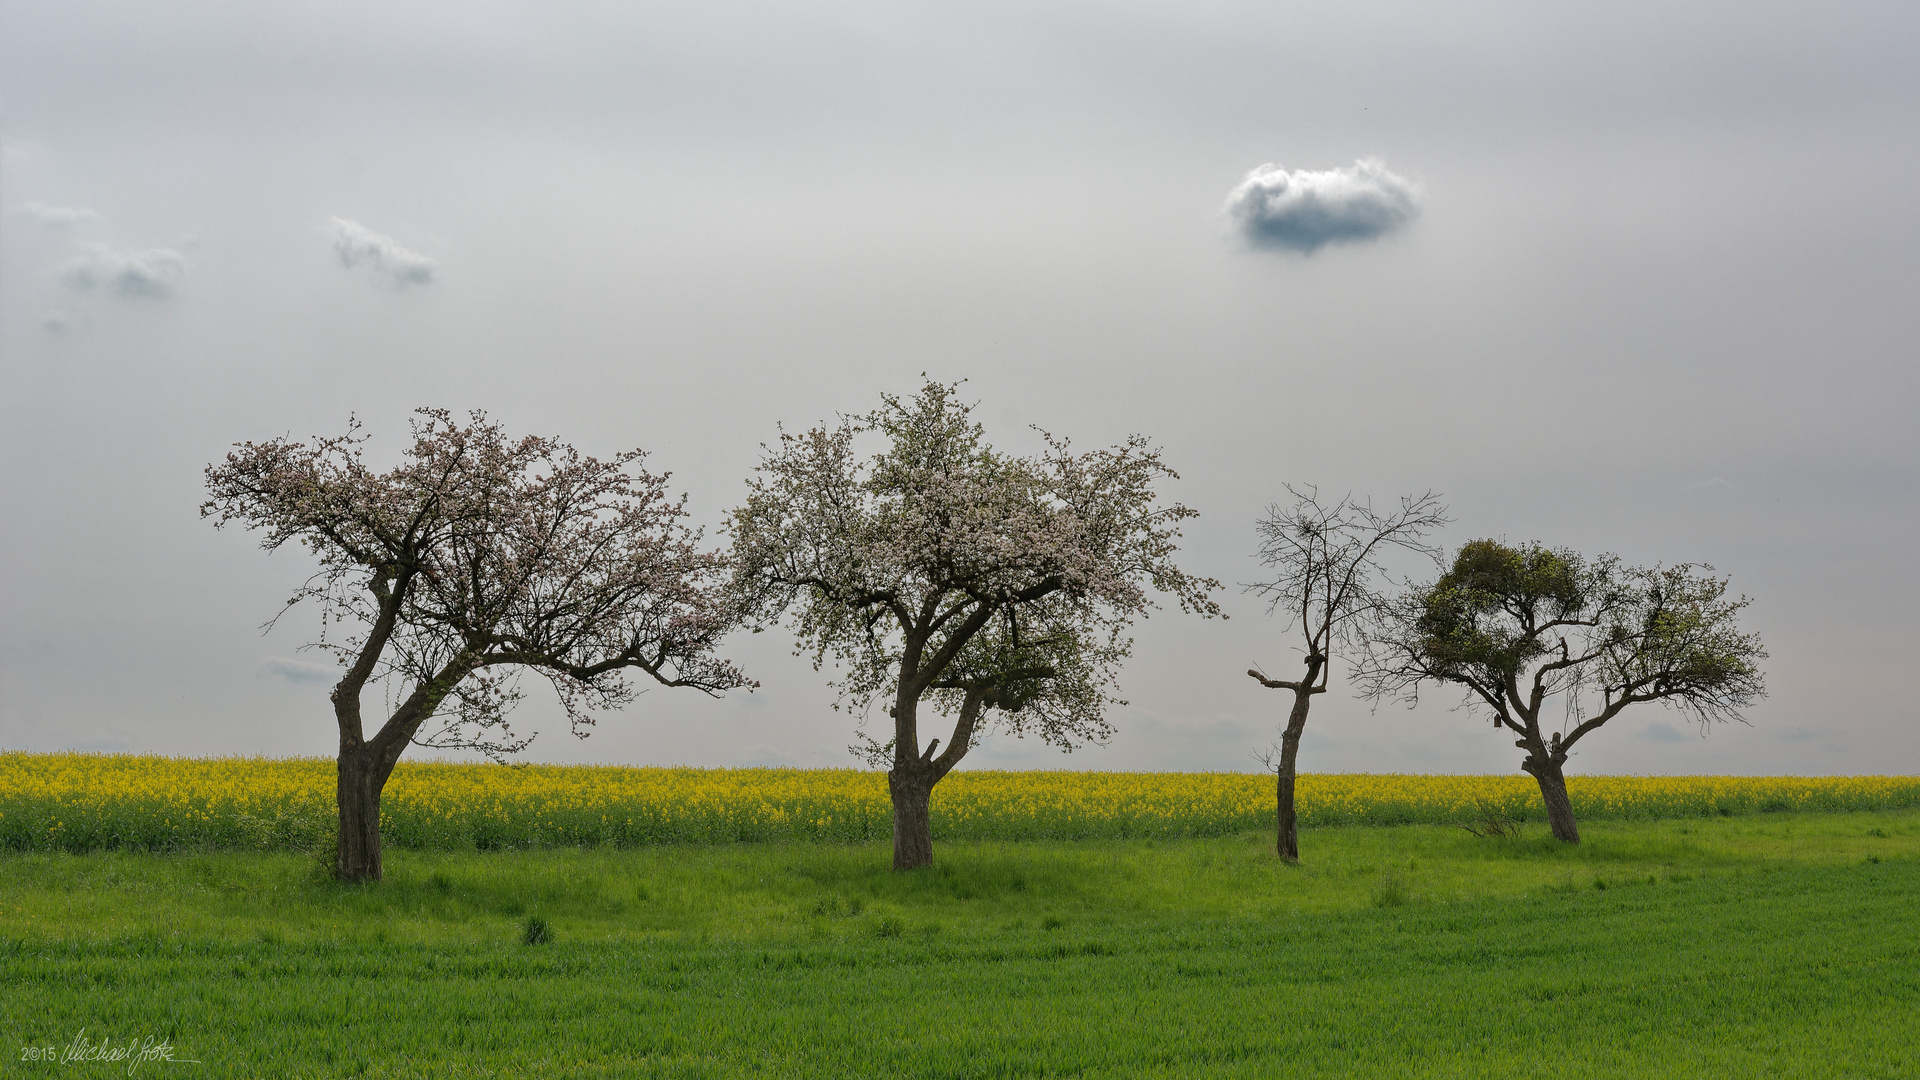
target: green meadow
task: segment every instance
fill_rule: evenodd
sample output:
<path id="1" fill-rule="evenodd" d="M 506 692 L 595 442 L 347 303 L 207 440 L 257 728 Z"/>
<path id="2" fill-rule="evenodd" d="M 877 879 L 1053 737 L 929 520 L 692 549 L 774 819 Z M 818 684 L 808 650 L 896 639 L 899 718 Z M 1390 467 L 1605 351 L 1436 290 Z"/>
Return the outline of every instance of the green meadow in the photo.
<path id="1" fill-rule="evenodd" d="M 1920 811 L 1899 811 L 1585 823 L 1583 845 L 1557 845 L 1536 825 L 1514 840 L 1437 826 L 1323 828 L 1302 833 L 1303 865 L 1280 864 L 1261 835 L 1182 841 L 946 842 L 929 871 L 892 873 L 885 844 L 784 843 L 458 852 L 390 851 L 385 883 L 343 887 L 300 854 L 226 851 L 0 854 L 0 1025 L 11 1076 L 721 1077 L 1828 1076 L 1920 1076 Z M 121 1046 L 165 1039 L 173 1060 L 59 1062 L 71 1046 Z"/>

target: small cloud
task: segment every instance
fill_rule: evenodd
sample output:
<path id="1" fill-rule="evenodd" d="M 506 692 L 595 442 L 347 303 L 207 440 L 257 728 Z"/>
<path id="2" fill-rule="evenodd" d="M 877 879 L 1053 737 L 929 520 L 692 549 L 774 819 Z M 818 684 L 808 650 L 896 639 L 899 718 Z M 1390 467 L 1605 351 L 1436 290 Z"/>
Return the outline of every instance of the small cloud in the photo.
<path id="1" fill-rule="evenodd" d="M 1664 721 L 1654 721 L 1647 724 L 1637 736 L 1643 740 L 1666 743 L 1691 742 L 1690 737 Z"/>
<path id="2" fill-rule="evenodd" d="M 1848 752 L 1847 740 L 1839 733 L 1832 729 L 1820 728 L 1804 724 L 1798 724 L 1777 731 L 1774 737 L 1779 740 L 1794 745 L 1794 753 L 1803 755 L 1820 752 L 1835 754 Z"/>
<path id="3" fill-rule="evenodd" d="M 365 264 L 378 276 L 386 277 L 396 289 L 413 284 L 426 284 L 432 281 L 439 266 L 435 260 L 406 248 L 390 237 L 372 231 L 354 221 L 337 217 L 329 220 L 334 236 L 334 248 L 344 268 L 353 269 Z"/>
<path id="4" fill-rule="evenodd" d="M 1357 160 L 1353 166 L 1323 171 L 1301 170 L 1290 171 L 1269 162 L 1251 171 L 1229 196 L 1224 208 L 1244 242 L 1255 248 L 1278 248 L 1310 253 L 1327 244 L 1372 241 L 1396 231 L 1413 221 L 1421 209 L 1421 193 L 1414 183 L 1389 171 L 1379 159 Z"/>
<path id="5" fill-rule="evenodd" d="M 67 262 L 60 271 L 61 279 L 72 288 L 84 291 L 100 288 L 110 289 L 122 295 L 161 298 L 172 294 L 175 282 L 185 277 L 188 260 L 181 252 L 166 248 L 156 248 L 139 251 L 116 251 L 101 245 L 93 245 L 90 251 Z"/>
<path id="6" fill-rule="evenodd" d="M 72 316 L 67 312 L 59 310 L 52 310 L 45 313 L 42 317 L 42 327 L 50 332 L 63 333 L 73 328 L 74 322 Z"/>
<path id="7" fill-rule="evenodd" d="M 340 676 L 339 669 L 332 666 L 279 657 L 269 657 L 262 664 L 262 673 L 297 684 L 331 682 L 337 681 Z"/>
<path id="8" fill-rule="evenodd" d="M 1737 485 L 1723 477 L 1713 476 L 1708 478 L 1692 482 L 1687 485 L 1687 490 L 1697 492 L 1722 491 L 1737 489 Z"/>
<path id="9" fill-rule="evenodd" d="M 83 208 L 54 206 L 37 202 L 29 202 L 19 208 L 21 213 L 50 228 L 68 230 L 81 225 L 105 225 L 105 219 L 95 211 Z"/>
<path id="10" fill-rule="evenodd" d="M 752 767 L 772 767 L 781 768 L 792 767 L 797 764 L 797 758 L 788 752 L 769 744 L 751 744 L 741 749 L 741 757 L 743 764 Z"/>

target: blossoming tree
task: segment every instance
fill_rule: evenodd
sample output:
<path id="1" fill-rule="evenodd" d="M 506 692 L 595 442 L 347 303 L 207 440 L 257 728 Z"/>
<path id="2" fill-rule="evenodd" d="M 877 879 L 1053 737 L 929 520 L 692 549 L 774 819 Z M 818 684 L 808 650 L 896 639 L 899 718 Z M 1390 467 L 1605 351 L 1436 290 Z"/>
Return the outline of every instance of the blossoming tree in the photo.
<path id="1" fill-rule="evenodd" d="M 907 870 L 932 862 L 929 807 L 931 789 L 974 747 L 989 724 L 1069 750 L 1111 735 L 1104 708 L 1114 702 L 1114 675 L 1132 645 L 1125 628 L 1153 606 L 1148 587 L 1173 595 L 1183 610 L 1211 616 L 1220 612 L 1208 594 L 1219 582 L 1186 574 L 1173 563 L 1179 523 L 1194 511 L 1157 502 L 1154 484 L 1175 475 L 1140 436 L 1110 449 L 1075 454 L 1065 440 L 1045 436 L 1047 451 L 1025 458 L 993 451 L 954 387 L 929 381 L 911 401 L 883 395 L 883 406 L 865 417 L 782 437 L 766 454 L 733 521 L 735 576 L 748 610 L 766 624 L 785 616 L 817 667 L 835 662 L 843 704 L 864 718 L 873 704 L 884 703 L 893 730 L 885 743 L 861 732 L 862 750 L 874 764 L 887 764 L 894 819 L 894 868 Z M 921 743 L 921 705 L 954 721 L 948 737 Z M 886 446 L 868 459 L 856 453 L 856 441 L 877 434 Z"/>
<path id="2" fill-rule="evenodd" d="M 1298 680 L 1275 679 L 1256 669 L 1247 674 L 1266 687 L 1290 691 L 1293 699 L 1276 757 L 1266 758 L 1276 772 L 1277 854 L 1289 862 L 1299 859 L 1295 794 L 1298 751 L 1314 695 L 1326 692 L 1335 649 L 1360 647 L 1365 639 L 1364 628 L 1386 605 L 1384 556 L 1397 551 L 1436 560 L 1439 552 L 1425 543 L 1425 534 L 1447 523 L 1446 511 L 1432 492 L 1402 498 L 1397 509 L 1377 512 L 1370 502 L 1355 502 L 1350 496 L 1324 505 L 1315 487 L 1288 488 L 1292 505 L 1272 505 L 1256 526 L 1262 541 L 1258 558 L 1274 572 L 1272 578 L 1247 587 L 1268 599 L 1270 612 L 1288 618 L 1304 651 L 1304 670 Z"/>
<path id="3" fill-rule="evenodd" d="M 1538 782 L 1554 838 L 1576 844 L 1580 837 L 1562 770 L 1574 746 L 1628 708 L 1655 701 L 1690 714 L 1703 726 L 1733 718 L 1766 693 L 1758 662 L 1767 656 L 1758 636 L 1741 630 L 1737 619 L 1750 600 L 1727 598 L 1727 580 L 1711 577 L 1711 567 L 1687 564 L 1648 568 L 1622 566 L 1613 555 L 1589 560 L 1570 550 L 1478 540 L 1463 545 L 1446 574 L 1398 599 L 1377 630 L 1359 677 L 1368 695 L 1417 702 L 1421 686 L 1432 683 L 1461 687 L 1470 706 L 1486 709 L 1495 727 L 1512 729 L 1526 755 L 1520 767 Z"/>
<path id="4" fill-rule="evenodd" d="M 381 879 L 379 808 L 382 789 L 407 745 L 477 749 L 497 759 L 528 745 L 507 723 L 507 712 L 520 697 L 516 674 L 531 670 L 549 681 L 582 738 L 593 724 L 592 710 L 622 706 L 636 693 L 624 675 L 636 668 L 660 684 L 717 693 L 751 683 L 712 650 L 734 621 L 723 599 L 724 565 L 683 522 L 684 506 L 666 495 L 663 477 L 640 471 L 641 450 L 600 462 L 546 437 L 511 438 L 479 412 L 463 427 L 444 410 L 419 410 L 402 463 L 387 472 L 374 471 L 363 459 L 364 436 L 353 422 L 347 434 L 305 442 L 243 443 L 207 470 L 202 516 L 262 531 L 267 551 L 298 541 L 318 559 L 320 569 L 286 604 L 315 601 L 323 619 L 317 647 L 334 654 L 345 671 L 330 693 L 339 733 L 337 874 L 349 882 Z M 388 687 L 388 717 L 369 735 L 362 713 L 363 692 L 373 683 Z"/>

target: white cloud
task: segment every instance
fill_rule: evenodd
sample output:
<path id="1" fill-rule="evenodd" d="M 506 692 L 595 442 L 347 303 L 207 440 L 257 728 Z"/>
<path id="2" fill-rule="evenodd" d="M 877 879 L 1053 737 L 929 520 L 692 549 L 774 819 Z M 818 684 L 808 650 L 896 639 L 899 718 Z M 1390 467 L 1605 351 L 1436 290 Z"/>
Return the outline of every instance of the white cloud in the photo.
<path id="1" fill-rule="evenodd" d="M 263 673 L 295 683 L 336 682 L 342 673 L 337 667 L 280 657 L 269 657 L 262 664 Z"/>
<path id="2" fill-rule="evenodd" d="M 175 283 L 185 276 L 188 263 L 187 257 L 179 251 L 166 248 L 156 248 L 137 251 L 116 251 L 101 245 L 93 245 L 88 252 L 69 261 L 61 269 L 60 278 L 71 287 L 81 290 L 106 288 L 127 296 L 164 297 L 171 294 Z"/>
<path id="3" fill-rule="evenodd" d="M 1380 238 L 1409 224 L 1420 212 L 1421 193 L 1414 183 L 1389 171 L 1379 159 L 1363 159 L 1348 167 L 1322 171 L 1302 170 L 1289 171 L 1271 163 L 1255 168 L 1229 196 L 1225 208 L 1239 235 L 1252 247 L 1291 249 L 1309 254 L 1325 244 L 1361 242 Z"/>
<path id="4" fill-rule="evenodd" d="M 396 289 L 412 284 L 430 283 L 439 267 L 435 260 L 406 248 L 390 237 L 372 231 L 354 221 L 337 217 L 330 220 L 334 236 L 334 248 L 343 266 L 352 269 L 364 264 L 370 266 L 373 272 L 390 280 Z"/>
<path id="5" fill-rule="evenodd" d="M 87 224 L 105 225 L 105 219 L 95 211 L 83 208 L 54 206 L 37 202 L 29 202 L 19 208 L 21 213 L 49 227 L 64 230 Z"/>

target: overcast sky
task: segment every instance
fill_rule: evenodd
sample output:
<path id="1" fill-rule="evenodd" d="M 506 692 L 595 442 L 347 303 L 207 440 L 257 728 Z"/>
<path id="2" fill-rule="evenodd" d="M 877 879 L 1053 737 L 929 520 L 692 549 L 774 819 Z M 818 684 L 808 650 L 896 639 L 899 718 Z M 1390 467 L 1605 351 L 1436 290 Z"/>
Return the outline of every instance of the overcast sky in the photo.
<path id="1" fill-rule="evenodd" d="M 740 498 L 763 439 L 916 389 L 920 372 L 965 384 L 997 445 L 1028 449 L 1034 423 L 1090 446 L 1145 432 L 1184 478 L 1167 493 L 1197 509 L 1183 564 L 1231 583 L 1255 578 L 1253 521 L 1288 481 L 1377 497 L 1438 489 L 1458 519 L 1445 539 L 1537 540 L 1641 563 L 1703 561 L 1732 576 L 1770 650 L 1770 700 L 1703 739 L 1676 714 L 1645 706 L 1585 741 L 1570 767 L 1581 772 L 1910 773 L 1918 770 L 1920 442 L 1920 8 L 1909 2 L 1749 3 L 1000 3 L 187 3 L 0 0 L 0 749 L 330 755 L 336 739 L 307 615 L 259 633 L 308 564 L 198 520 L 203 467 L 234 441 L 339 432 L 353 412 L 392 455 L 413 407 L 485 408 L 515 431 L 555 435 L 599 455 L 645 447 L 711 530 Z M 1234 588 L 1222 623 L 1162 613 L 1140 628 L 1111 745 L 1070 755 L 1002 736 L 975 751 L 970 767 L 1250 769 L 1287 703 L 1243 674 L 1298 663 L 1285 631 Z M 854 765 L 823 679 L 766 633 L 729 649 L 764 686 L 720 701 L 659 689 L 578 742 L 544 702 L 526 708 L 534 761 Z M 1301 764 L 1308 771 L 1510 772 L 1522 754 L 1441 695 L 1414 712 L 1353 702 L 1336 686 L 1316 704 Z"/>

